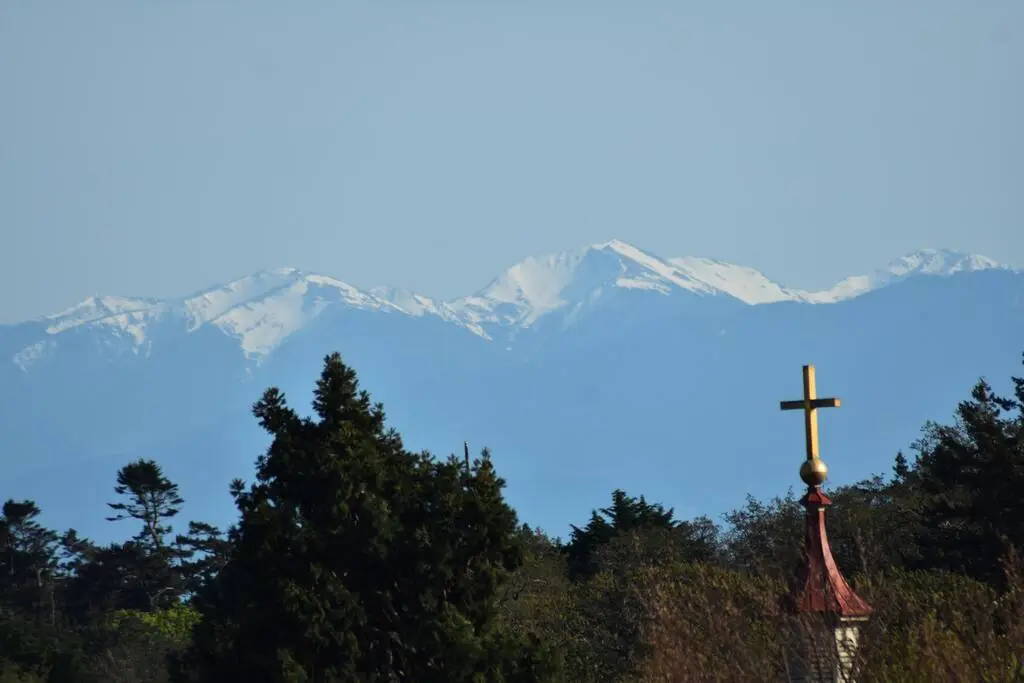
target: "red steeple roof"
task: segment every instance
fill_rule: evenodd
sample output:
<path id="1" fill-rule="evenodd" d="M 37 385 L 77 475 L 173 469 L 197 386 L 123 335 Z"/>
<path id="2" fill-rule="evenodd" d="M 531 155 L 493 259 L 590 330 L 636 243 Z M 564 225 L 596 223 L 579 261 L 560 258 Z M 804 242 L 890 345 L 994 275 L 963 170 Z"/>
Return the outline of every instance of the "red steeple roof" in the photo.
<path id="1" fill-rule="evenodd" d="M 806 508 L 805 527 L 805 544 L 804 555 L 797 571 L 794 584 L 786 602 L 789 610 L 799 613 L 828 613 L 843 617 L 867 617 L 873 609 L 853 591 L 840 572 L 832 555 L 827 535 L 825 517 L 826 507 L 832 504 L 831 500 L 821 492 L 820 486 L 811 486 L 800 502 Z"/>

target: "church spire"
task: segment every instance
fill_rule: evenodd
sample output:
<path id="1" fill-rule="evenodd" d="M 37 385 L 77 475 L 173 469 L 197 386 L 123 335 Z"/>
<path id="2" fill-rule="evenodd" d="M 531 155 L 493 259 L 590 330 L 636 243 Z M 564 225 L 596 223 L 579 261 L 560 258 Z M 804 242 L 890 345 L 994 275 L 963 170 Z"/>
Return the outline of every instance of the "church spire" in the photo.
<path id="1" fill-rule="evenodd" d="M 805 509 L 805 543 L 803 556 L 784 604 L 792 615 L 820 615 L 828 633 L 826 638 L 808 638 L 803 634 L 794 650 L 787 655 L 787 667 L 791 682 L 821 683 L 836 681 L 852 681 L 853 666 L 860 626 L 873 611 L 869 604 L 854 592 L 840 572 L 832 555 L 826 529 L 825 511 L 832 501 L 821 491 L 829 470 L 819 456 L 817 413 L 818 408 L 841 406 L 838 398 L 817 398 L 814 365 L 804 365 L 803 370 L 803 399 L 780 402 L 781 410 L 803 410 L 805 419 L 806 458 L 800 469 L 800 477 L 808 488 L 800 502 Z"/>

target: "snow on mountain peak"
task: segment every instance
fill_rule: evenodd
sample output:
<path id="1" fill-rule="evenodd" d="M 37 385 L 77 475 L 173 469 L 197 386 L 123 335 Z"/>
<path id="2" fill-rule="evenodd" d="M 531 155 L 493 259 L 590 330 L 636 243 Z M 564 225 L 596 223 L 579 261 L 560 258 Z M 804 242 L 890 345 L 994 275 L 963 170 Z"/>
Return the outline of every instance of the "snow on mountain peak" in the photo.
<path id="1" fill-rule="evenodd" d="M 291 285 L 303 277 L 301 272 L 293 268 L 278 268 L 259 271 L 252 275 L 198 293 L 186 299 L 183 303 L 190 320 L 189 331 L 193 331 L 214 320 L 233 308 L 250 300 L 264 297 L 269 293 Z"/>
<path id="2" fill-rule="evenodd" d="M 526 258 L 509 268 L 476 294 L 444 303 L 410 291 L 380 286 L 365 292 L 340 280 L 291 268 L 270 268 L 180 299 L 166 300 L 95 295 L 65 310 L 34 321 L 44 326 L 46 335 L 16 354 L 13 360 L 24 369 L 53 353 L 58 335 L 84 326 L 102 333 L 101 344 L 115 353 L 150 353 L 156 323 L 177 325 L 188 334 L 211 326 L 236 339 L 246 356 L 258 361 L 266 357 L 290 335 L 306 326 L 330 306 L 389 312 L 418 317 L 435 316 L 489 340 L 494 327 L 514 330 L 531 326 L 542 316 L 563 308 L 567 313 L 562 324 L 571 324 L 579 312 L 601 300 L 611 290 L 642 290 L 666 296 L 679 292 L 701 295 L 723 294 L 752 305 L 782 301 L 835 303 L 913 276 L 945 276 L 963 272 L 1007 268 L 986 257 L 947 249 L 922 249 L 905 255 L 867 274 L 846 278 L 827 290 L 814 292 L 785 288 L 754 269 L 712 259 L 693 257 L 662 259 L 616 239 L 580 249 Z"/>
<path id="3" fill-rule="evenodd" d="M 67 329 L 113 316 L 149 310 L 160 301 L 154 299 L 147 299 L 110 296 L 90 296 L 77 304 L 62 311 L 43 317 L 49 324 L 46 331 L 50 334 L 56 334 Z"/>
<path id="4" fill-rule="evenodd" d="M 407 290 L 388 286 L 378 286 L 370 289 L 369 294 L 395 305 L 411 315 L 420 316 L 438 311 L 440 306 L 430 298 Z"/>
<path id="5" fill-rule="evenodd" d="M 129 351 L 137 354 L 151 349 L 151 325 L 167 318 L 180 320 L 189 334 L 210 325 L 237 339 L 247 357 L 259 359 L 266 356 L 287 337 L 316 317 L 330 304 L 339 304 L 356 308 L 401 311 L 399 307 L 333 278 L 308 273 L 292 268 L 267 269 L 184 298 L 164 301 L 156 299 L 135 299 L 119 297 L 90 297 L 68 309 L 44 318 L 49 339 L 26 348 L 15 360 L 23 369 L 40 357 L 43 350 L 52 348 L 54 335 L 84 326 L 92 326 L 104 330 L 104 344 L 117 353 Z"/>
<path id="6" fill-rule="evenodd" d="M 826 290 L 806 294 L 807 300 L 816 303 L 832 303 L 855 297 L 867 292 L 892 284 L 914 276 L 947 276 L 962 272 L 969 272 L 993 269 L 1010 269 L 987 257 L 948 249 L 925 248 L 907 254 L 890 261 L 887 265 L 863 275 L 848 277 Z"/>
<path id="7" fill-rule="evenodd" d="M 452 310 L 476 324 L 528 327 L 544 315 L 570 304 L 580 304 L 608 288 L 643 289 L 669 294 L 677 288 L 703 294 L 714 293 L 714 289 L 679 272 L 668 263 L 619 240 L 612 240 L 580 249 L 527 258 L 509 268 L 476 294 L 450 302 Z"/>
<path id="8" fill-rule="evenodd" d="M 41 319 L 46 325 L 47 337 L 17 353 L 14 360 L 23 370 L 53 351 L 57 335 L 75 328 L 90 327 L 101 332 L 103 345 L 113 353 L 150 351 L 154 334 L 152 324 L 167 320 L 191 334 L 206 328 L 215 328 L 237 340 L 245 356 L 258 362 L 265 358 L 287 338 L 307 325 L 331 306 L 405 314 L 413 316 L 434 315 L 486 337 L 481 328 L 460 319 L 446 304 L 438 304 L 426 297 L 387 288 L 366 292 L 337 279 L 292 268 L 275 268 L 266 270 L 177 299 L 167 300 L 114 297 L 91 297 L 68 309 Z"/>
<path id="9" fill-rule="evenodd" d="M 883 269 L 877 272 L 877 276 L 881 277 L 883 273 L 892 278 L 904 277 L 913 274 L 923 274 L 947 276 L 955 273 L 991 269 L 1005 268 L 993 260 L 984 256 L 947 249 L 926 248 L 907 254 L 892 261 Z"/>
<path id="10" fill-rule="evenodd" d="M 782 301 L 797 301 L 811 303 L 835 303 L 916 275 L 945 276 L 957 273 L 1006 267 L 986 257 L 947 249 L 926 248 L 902 256 L 867 274 L 848 277 L 826 290 L 812 291 L 787 288 L 771 280 L 757 270 L 720 261 L 696 257 L 673 258 L 668 261 L 681 273 L 751 304 L 761 304 Z"/>
<path id="11" fill-rule="evenodd" d="M 755 269 L 716 260 L 698 257 L 681 257 L 668 260 L 676 270 L 709 286 L 724 292 L 748 304 L 761 304 L 787 300 L 800 299 L 800 294 L 783 287 Z"/>
<path id="12" fill-rule="evenodd" d="M 240 341 L 242 349 L 248 357 L 264 358 L 289 336 L 317 317 L 330 305 L 339 304 L 354 308 L 377 310 L 399 310 L 395 306 L 334 278 L 283 269 L 277 271 L 263 271 L 261 279 L 247 278 L 253 282 L 236 281 L 215 292 L 233 305 L 208 321 Z M 198 300 L 211 301 L 208 293 L 187 301 L 186 306 Z M 215 295 L 212 300 L 220 301 Z M 239 295 L 245 293 L 244 299 Z"/>

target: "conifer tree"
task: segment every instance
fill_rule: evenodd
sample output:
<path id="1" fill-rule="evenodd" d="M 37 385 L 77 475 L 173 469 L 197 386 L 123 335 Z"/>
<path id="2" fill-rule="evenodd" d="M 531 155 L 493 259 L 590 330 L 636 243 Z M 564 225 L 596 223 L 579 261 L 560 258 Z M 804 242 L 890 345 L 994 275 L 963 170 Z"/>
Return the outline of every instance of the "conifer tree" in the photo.
<path id="1" fill-rule="evenodd" d="M 919 454 L 913 470 L 905 476 L 916 492 L 919 531 L 917 544 L 921 567 L 957 571 L 990 583 L 1000 584 L 1003 577 L 1002 559 L 1013 548 L 1024 549 L 1024 390 L 1024 378 L 1013 378 L 1014 396 L 1010 398 L 997 395 L 986 381 L 980 380 L 973 389 L 971 399 L 958 405 L 956 422 L 951 425 L 928 424 L 918 445 Z"/>
<path id="2" fill-rule="evenodd" d="M 232 486 L 242 518 L 231 534 L 229 557 L 217 579 L 194 600 L 204 619 L 195 629 L 194 646 L 176 669 L 180 680 L 338 681 L 537 681 L 548 671 L 539 648 L 526 637 L 510 636 L 498 626 L 496 598 L 510 573 L 520 564 L 522 553 L 516 539 L 516 516 L 501 497 L 503 484 L 486 453 L 467 470 L 456 458 L 440 463 L 426 454 L 407 453 L 396 431 L 386 428 L 384 410 L 359 388 L 355 373 L 335 354 L 327 357 L 315 391 L 314 418 L 299 418 L 276 388 L 267 391 L 252 412 L 274 439 L 266 454 L 258 459 L 256 482 L 247 489 L 238 482 Z"/>
<path id="3" fill-rule="evenodd" d="M 38 523 L 38 518 L 41 512 L 37 505 L 31 500 L 20 501 L 8 500 L 3 505 L 0 521 L 0 540 L 2 544 L 0 555 L 0 595 L 7 604 L 31 613 L 46 613 L 51 602 L 53 586 L 52 581 L 58 562 L 57 550 L 60 536 Z"/>
<path id="4" fill-rule="evenodd" d="M 123 467 L 118 471 L 115 492 L 124 499 L 115 503 L 108 503 L 109 508 L 117 512 L 107 520 L 116 521 L 134 518 L 142 523 L 142 528 L 134 540 L 152 553 L 162 553 L 166 546 L 165 537 L 173 530 L 164 522 L 178 514 L 184 501 L 179 493 L 179 488 L 164 475 L 162 469 L 154 460 L 140 459 Z"/>
<path id="5" fill-rule="evenodd" d="M 187 533 L 177 536 L 175 542 L 179 558 L 179 566 L 183 579 L 183 587 L 186 593 L 194 594 L 204 586 L 212 582 L 227 560 L 229 544 L 224 535 L 217 527 L 203 522 L 190 521 Z"/>
<path id="6" fill-rule="evenodd" d="M 615 540 L 627 536 L 636 536 L 644 550 L 643 555 L 650 561 L 676 561 L 709 561 L 717 555 L 718 529 L 710 519 L 701 518 L 688 522 L 675 519 L 673 509 L 665 509 L 662 505 L 648 503 L 642 495 L 638 498 L 628 496 L 622 489 L 612 492 L 612 503 L 609 507 L 593 511 L 587 525 L 582 528 L 573 526 L 570 541 L 566 546 L 567 560 L 571 577 L 578 580 L 591 576 L 598 571 L 598 558 L 603 549 L 608 549 Z"/>
<path id="7" fill-rule="evenodd" d="M 149 609 L 172 604 L 184 588 L 176 565 L 182 554 L 181 550 L 168 542 L 168 536 L 173 530 L 168 521 L 178 514 L 184 501 L 180 494 L 178 485 L 169 480 L 155 461 L 140 459 L 124 466 L 117 473 L 115 492 L 122 497 L 120 501 L 107 504 L 116 513 L 106 519 L 110 521 L 133 519 L 141 523 L 141 528 L 128 544 L 109 550 L 137 589 L 148 597 Z"/>

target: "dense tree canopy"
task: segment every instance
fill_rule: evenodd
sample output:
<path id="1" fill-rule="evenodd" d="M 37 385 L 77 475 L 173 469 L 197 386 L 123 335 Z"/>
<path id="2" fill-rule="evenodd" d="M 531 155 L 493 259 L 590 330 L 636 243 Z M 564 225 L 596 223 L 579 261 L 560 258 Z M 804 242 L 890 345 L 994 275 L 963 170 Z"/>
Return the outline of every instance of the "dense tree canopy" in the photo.
<path id="1" fill-rule="evenodd" d="M 386 428 L 383 410 L 359 389 L 355 375 L 336 354 L 327 358 L 314 395 L 315 418 L 302 418 L 287 405 L 281 392 L 269 389 L 253 411 L 274 442 L 258 464 L 256 483 L 236 497 L 242 520 L 231 541 L 230 558 L 212 585 L 196 601 L 203 618 L 190 659 L 203 681 L 258 677 L 281 681 L 344 681 L 365 680 L 470 681 L 480 672 L 490 680 L 538 680 L 539 653 L 529 640 L 502 631 L 496 618 L 498 593 L 522 561 L 515 514 L 502 499 L 502 483 L 486 453 L 468 470 L 455 458 L 440 463 L 427 454 L 406 452 L 397 433 Z"/>
<path id="2" fill-rule="evenodd" d="M 1024 383 L 1024 378 L 1014 378 L 1015 394 L 1013 398 L 999 397 L 985 380 L 974 387 L 971 399 L 959 404 L 956 421 L 952 425 L 928 424 L 918 445 L 920 455 L 913 470 L 905 474 L 905 480 L 919 496 L 912 510 L 918 514 L 917 542 L 921 555 L 917 566 L 957 571 L 987 582 L 999 582 L 1004 574 L 1002 560 L 1010 548 L 1024 549 Z"/>

